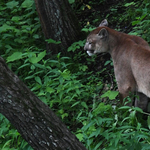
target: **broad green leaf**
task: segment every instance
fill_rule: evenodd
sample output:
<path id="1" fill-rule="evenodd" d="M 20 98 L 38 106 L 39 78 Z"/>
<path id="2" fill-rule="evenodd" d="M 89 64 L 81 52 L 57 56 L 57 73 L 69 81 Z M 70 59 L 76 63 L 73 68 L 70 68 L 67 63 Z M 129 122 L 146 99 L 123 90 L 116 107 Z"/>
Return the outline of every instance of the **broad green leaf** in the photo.
<path id="1" fill-rule="evenodd" d="M 0 28 L 0 33 L 5 32 L 8 30 L 11 30 L 16 29 L 12 26 L 10 26 L 6 24 L 3 24 Z"/>
<path id="2" fill-rule="evenodd" d="M 46 52 L 47 51 L 44 51 L 38 54 L 38 56 L 34 55 L 32 56 L 34 57 L 30 57 L 29 60 L 30 62 L 34 64 L 39 62 L 39 61 L 43 59 L 44 56 L 45 58 Z"/>
<path id="3" fill-rule="evenodd" d="M 38 76 L 34 78 L 36 79 L 35 80 L 41 85 L 42 85 L 42 82 L 40 77 Z"/>
<path id="4" fill-rule="evenodd" d="M 102 102 L 93 110 L 93 114 L 96 115 L 101 114 L 105 112 L 109 113 L 110 111 L 111 113 L 112 109 L 111 105 L 104 105 L 106 104 Z"/>
<path id="5" fill-rule="evenodd" d="M 33 5 L 34 1 L 32 0 L 25 0 L 22 4 L 21 6 L 24 8 L 29 8 Z"/>
<path id="6" fill-rule="evenodd" d="M 141 108 L 137 107 L 136 107 L 133 109 L 139 112 L 143 113 L 143 110 Z"/>
<path id="7" fill-rule="evenodd" d="M 132 24 L 133 26 L 138 24 L 142 21 L 138 20 L 137 21 L 133 21 Z"/>
<path id="8" fill-rule="evenodd" d="M 76 0 L 68 0 L 70 4 L 73 4 L 75 1 Z"/>
<path id="9" fill-rule="evenodd" d="M 15 1 L 11 1 L 7 3 L 6 4 L 7 8 L 12 9 L 18 5 L 20 3 Z"/>
<path id="10" fill-rule="evenodd" d="M 35 34 L 32 36 L 36 39 L 39 39 L 41 37 L 37 34 Z"/>
<path id="11" fill-rule="evenodd" d="M 22 52 L 16 52 L 11 55 L 12 56 L 7 57 L 7 63 L 10 62 L 17 60 L 22 58 Z"/>
<path id="12" fill-rule="evenodd" d="M 46 54 L 46 51 L 44 51 L 40 53 L 39 52 L 38 57 L 40 60 L 44 58 Z"/>
<path id="13" fill-rule="evenodd" d="M 21 19 L 21 17 L 19 16 L 13 16 L 11 20 L 15 22 L 19 22 Z"/>
<path id="14" fill-rule="evenodd" d="M 116 97 L 119 93 L 118 91 L 109 91 L 105 92 L 102 96 L 101 94 L 101 98 L 107 97 L 111 100 L 115 99 Z"/>
<path id="15" fill-rule="evenodd" d="M 82 133 L 78 133 L 77 135 L 76 133 L 76 137 L 80 140 L 78 141 L 82 141 L 84 136 L 83 135 Z"/>

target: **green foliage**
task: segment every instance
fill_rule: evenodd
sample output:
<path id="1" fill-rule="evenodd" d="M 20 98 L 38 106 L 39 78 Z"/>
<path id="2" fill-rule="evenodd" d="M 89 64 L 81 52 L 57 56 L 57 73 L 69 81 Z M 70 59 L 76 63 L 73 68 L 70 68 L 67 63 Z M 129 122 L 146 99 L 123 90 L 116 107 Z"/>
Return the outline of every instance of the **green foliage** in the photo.
<path id="1" fill-rule="evenodd" d="M 1 150 L 9 150 L 7 149 L 13 150 L 17 150 L 19 146 L 19 149 L 26 150 L 32 150 L 32 148 L 22 139 L 20 135 L 17 131 L 17 130 L 12 128 L 12 124 L 11 126 L 9 122 L 3 115 L 0 114 L 0 130 L 1 128 L 0 133 L 0 146 Z"/>
<path id="2" fill-rule="evenodd" d="M 90 32 L 95 29 L 95 27 L 87 26 L 86 26 L 81 30 L 85 32 Z"/>
<path id="3" fill-rule="evenodd" d="M 68 51 L 73 53 L 73 57 L 62 56 L 60 53 L 50 58 L 46 59 L 45 43 L 44 39 L 41 34 L 40 24 L 35 10 L 34 1 L 32 0 L 22 0 L 20 1 L 10 0 L 6 3 L 2 0 L 0 7 L 1 20 L 0 25 L 0 31 L 1 35 L 0 44 L 1 49 L 0 54 L 6 60 L 8 65 L 40 99 L 50 107 L 55 112 L 77 137 L 80 141 L 84 143 L 88 150 L 119 150 L 128 150 L 133 149 L 146 150 L 150 149 L 150 140 L 149 136 L 150 132 L 148 128 L 150 128 L 150 117 L 148 117 L 147 122 L 141 118 L 144 113 L 141 109 L 127 106 L 118 107 L 117 104 L 118 100 L 117 96 L 116 85 L 112 70 L 112 60 L 107 60 L 104 65 L 98 72 L 95 68 L 95 64 L 97 64 L 96 57 L 89 57 L 82 51 L 85 41 L 86 40 L 74 42 L 68 49 Z M 93 11 L 87 15 L 83 14 L 84 18 L 85 18 L 82 31 L 88 33 L 106 17 L 110 23 L 115 22 L 115 28 L 119 27 L 116 25 L 128 22 L 128 20 L 132 21 L 133 29 L 132 34 L 142 35 L 148 42 L 150 41 L 148 28 L 149 22 L 149 11 L 150 4 L 147 0 L 141 1 L 134 1 L 132 2 L 127 0 L 121 3 L 114 5 L 106 5 L 108 8 L 107 14 L 103 14 L 101 10 L 101 16 L 92 8 L 98 8 L 100 10 L 106 2 L 105 0 L 97 1 L 96 0 L 83 3 L 79 0 L 69 0 L 69 3 L 77 10 L 76 14 L 78 15 L 86 11 Z M 21 137 L 19 133 L 15 130 L 6 118 L 0 115 L 0 148 L 13 150 L 17 149 L 30 150 L 32 149 Z M 46 42 L 56 44 L 62 43 L 59 41 L 54 41 L 53 39 L 48 39 Z M 142 7 L 138 7 L 141 2 Z M 127 25 L 123 24 L 124 29 Z M 112 90 L 112 81 L 114 85 Z M 109 79 L 111 75 L 111 82 Z"/>
<path id="4" fill-rule="evenodd" d="M 80 131 L 77 135 L 79 136 L 79 140 L 85 143 L 86 146 L 88 150 L 97 150 L 101 149 L 103 150 L 108 149 L 113 150 L 111 149 L 118 150 L 116 149 L 122 150 L 126 150 L 133 149 L 138 150 L 136 149 L 143 150 L 147 150 L 150 148 L 149 143 L 150 138 L 149 137 L 150 131 L 147 129 L 142 127 L 141 123 L 137 121 L 139 120 L 136 116 L 137 112 L 141 112 L 142 111 L 138 108 L 132 108 L 125 106 L 118 109 L 114 109 L 109 105 L 105 105 L 104 103 L 100 103 L 93 111 L 89 113 L 87 118 L 81 118 L 83 125 L 82 129 Z"/>
<path id="5" fill-rule="evenodd" d="M 58 41 L 58 42 L 52 39 L 46 39 L 48 40 L 44 40 L 47 41 L 48 43 L 59 44 L 62 42 Z"/>
<path id="6" fill-rule="evenodd" d="M 115 99 L 116 97 L 119 93 L 118 91 L 111 91 L 109 90 L 106 92 L 102 95 L 101 94 L 101 98 L 107 97 L 111 100 Z"/>
<path id="7" fill-rule="evenodd" d="M 150 31 L 147 29 L 149 29 L 150 17 L 150 3 L 146 0 L 144 0 L 142 4 L 142 7 L 141 7 L 137 9 L 136 8 L 134 13 L 136 14 L 136 18 L 135 16 L 134 21 L 132 21 L 132 25 L 134 26 L 133 31 L 130 33 L 132 34 L 140 36 L 145 39 L 148 43 L 150 43 L 150 39 L 149 34 L 150 36 Z"/>
<path id="8" fill-rule="evenodd" d="M 83 46 L 84 48 L 85 40 L 82 41 L 75 42 L 68 48 L 68 52 L 73 51 L 71 52 L 75 52 L 78 48 L 80 50 Z"/>
<path id="9" fill-rule="evenodd" d="M 6 60 L 8 64 L 11 69 L 16 71 L 16 73 L 20 74 L 20 77 L 26 76 L 28 74 L 27 70 L 20 70 L 21 66 L 23 69 L 26 64 L 26 69 L 30 68 L 29 64 L 35 63 L 39 62 L 45 55 L 45 51 L 40 51 L 39 47 L 43 49 L 44 39 L 42 39 L 41 30 L 38 16 L 37 16 L 35 7 L 34 2 L 34 0 L 19 0 L 21 1 L 14 0 L 10 0 L 6 1 L 2 0 L 0 3 L 0 16 L 2 16 L 0 20 L 0 32 L 1 36 L 0 41 L 0 55 Z M 5 150 L 9 150 L 7 149 L 14 150 L 18 149 L 27 150 L 31 150 L 32 148 L 25 142 L 17 131 L 10 124 L 7 119 L 0 115 L 0 126 L 1 130 L 0 135 L 0 149 Z M 30 63 L 28 63 L 28 64 L 23 62 L 25 60 Z M 30 50 L 33 50 L 34 48 L 34 53 L 30 52 Z"/>
<path id="10" fill-rule="evenodd" d="M 40 39 L 41 36 L 40 31 L 41 30 L 40 27 L 39 20 L 36 14 L 34 2 L 33 0 L 17 1 L 13 0 L 13 1 L 10 0 L 6 3 L 2 1 L 1 0 L 0 11 L 0 15 L 4 17 L 2 19 L 1 17 L 0 26 L 0 31 L 1 35 L 0 42 L 0 50 L 1 48 L 0 55 L 3 56 L 5 58 L 8 56 L 12 55 L 15 52 L 23 52 L 30 47 L 30 43 L 32 43 L 32 47 L 36 47 L 40 45 L 41 46 L 42 45 Z"/>

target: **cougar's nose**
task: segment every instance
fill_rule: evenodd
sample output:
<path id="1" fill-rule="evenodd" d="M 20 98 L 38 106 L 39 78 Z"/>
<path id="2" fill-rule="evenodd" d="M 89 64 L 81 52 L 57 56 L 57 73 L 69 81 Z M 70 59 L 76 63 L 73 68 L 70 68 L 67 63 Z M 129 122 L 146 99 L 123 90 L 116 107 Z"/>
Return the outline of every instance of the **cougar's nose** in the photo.
<path id="1" fill-rule="evenodd" d="M 85 47 L 84 45 L 84 50 L 87 51 L 86 45 Z"/>

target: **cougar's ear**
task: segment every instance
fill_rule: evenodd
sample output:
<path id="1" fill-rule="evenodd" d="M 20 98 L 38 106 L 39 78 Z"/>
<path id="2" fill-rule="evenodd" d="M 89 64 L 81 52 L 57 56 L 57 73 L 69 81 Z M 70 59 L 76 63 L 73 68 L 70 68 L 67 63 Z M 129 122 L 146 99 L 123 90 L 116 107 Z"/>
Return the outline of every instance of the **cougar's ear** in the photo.
<path id="1" fill-rule="evenodd" d="M 102 40 L 102 38 L 106 39 L 108 36 L 108 31 L 104 28 L 103 28 L 99 31 L 98 35 Z"/>
<path id="2" fill-rule="evenodd" d="M 108 26 L 108 22 L 105 18 L 100 24 L 99 27 L 104 26 Z"/>

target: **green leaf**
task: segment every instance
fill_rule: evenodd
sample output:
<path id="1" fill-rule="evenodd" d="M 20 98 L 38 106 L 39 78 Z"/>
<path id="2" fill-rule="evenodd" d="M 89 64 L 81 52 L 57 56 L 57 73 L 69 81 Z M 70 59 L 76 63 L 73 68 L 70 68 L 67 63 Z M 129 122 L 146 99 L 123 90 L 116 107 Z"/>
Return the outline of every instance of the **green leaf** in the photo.
<path id="1" fill-rule="evenodd" d="M 82 133 L 78 133 L 77 135 L 76 133 L 76 137 L 80 140 L 78 141 L 82 141 L 84 136 L 83 135 Z"/>
<path id="2" fill-rule="evenodd" d="M 132 26 L 134 26 L 140 23 L 142 21 L 138 20 L 137 21 L 133 21 L 132 24 Z"/>
<path id="3" fill-rule="evenodd" d="M 71 107 L 73 107 L 79 104 L 81 102 L 79 101 L 75 102 Z"/>
<path id="4" fill-rule="evenodd" d="M 52 39 L 48 39 L 44 41 L 46 41 L 49 43 L 58 44 L 62 43 L 60 41 L 56 41 Z"/>
<path id="5" fill-rule="evenodd" d="M 107 60 L 109 61 L 106 61 L 104 65 L 106 66 L 107 65 L 111 63 L 113 61 Z"/>
<path id="6" fill-rule="evenodd" d="M 70 4 L 73 4 L 75 1 L 76 0 L 68 0 Z"/>
<path id="7" fill-rule="evenodd" d="M 56 91 L 54 89 L 50 87 L 46 87 L 46 92 L 53 93 Z"/>
<path id="8" fill-rule="evenodd" d="M 88 32 L 92 32 L 91 31 L 97 28 L 93 27 L 95 28 L 90 27 L 88 28 L 84 28 L 80 31 Z"/>
<path id="9" fill-rule="evenodd" d="M 119 93 L 118 91 L 110 91 L 110 90 L 106 92 L 102 95 L 101 94 L 101 98 L 107 97 L 111 100 L 115 99 L 116 97 Z"/>
<path id="10" fill-rule="evenodd" d="M 140 108 L 139 107 L 135 107 L 134 110 L 139 111 L 137 112 L 143 113 L 143 110 Z"/>
<path id="11" fill-rule="evenodd" d="M 21 7 L 22 5 L 22 8 L 29 8 L 33 5 L 34 1 L 32 0 L 26 0 L 22 3 Z"/>
<path id="12" fill-rule="evenodd" d="M 0 28 L 0 33 L 5 32 L 8 30 L 11 30 L 16 29 L 12 26 L 10 26 L 6 24 L 3 24 Z"/>
<path id="13" fill-rule="evenodd" d="M 129 2 L 131 3 L 127 3 L 123 6 L 127 7 L 133 5 L 137 4 L 134 2 Z"/>
<path id="14" fill-rule="evenodd" d="M 19 22 L 21 19 L 21 17 L 19 16 L 13 16 L 11 20 L 15 22 Z"/>
<path id="15" fill-rule="evenodd" d="M 81 102 L 81 104 L 84 108 L 88 109 L 88 107 L 86 103 L 85 102 Z"/>
<path id="16" fill-rule="evenodd" d="M 38 76 L 36 77 L 35 78 L 36 82 L 38 82 L 41 86 L 42 84 L 42 82 L 40 77 Z"/>
<path id="17" fill-rule="evenodd" d="M 104 105 L 106 104 L 102 102 L 93 110 L 93 114 L 96 115 L 104 113 L 107 113 L 105 112 L 110 113 L 112 111 L 112 107 L 109 105 Z"/>
<path id="18" fill-rule="evenodd" d="M 47 51 L 44 51 L 40 53 L 39 52 L 38 56 L 34 55 L 31 55 L 33 56 L 29 58 L 29 61 L 34 64 L 39 62 L 39 61 L 43 59 L 44 56 L 45 58 L 46 52 Z"/>
<path id="19" fill-rule="evenodd" d="M 67 51 L 70 52 L 68 51 L 73 51 L 73 52 L 77 49 L 83 48 L 84 44 L 85 44 L 85 40 L 81 41 L 81 40 L 77 42 L 75 42 L 69 47 Z"/>
<path id="20" fill-rule="evenodd" d="M 6 4 L 7 8 L 12 9 L 18 5 L 20 3 L 15 1 L 11 1 L 7 3 Z"/>
<path id="21" fill-rule="evenodd" d="M 22 57 L 22 52 L 14 52 L 11 56 L 7 57 L 7 63 L 10 62 L 21 59 Z"/>
<path id="22" fill-rule="evenodd" d="M 123 106 L 117 109 L 121 110 L 126 109 L 131 109 L 131 107 L 129 106 Z"/>

